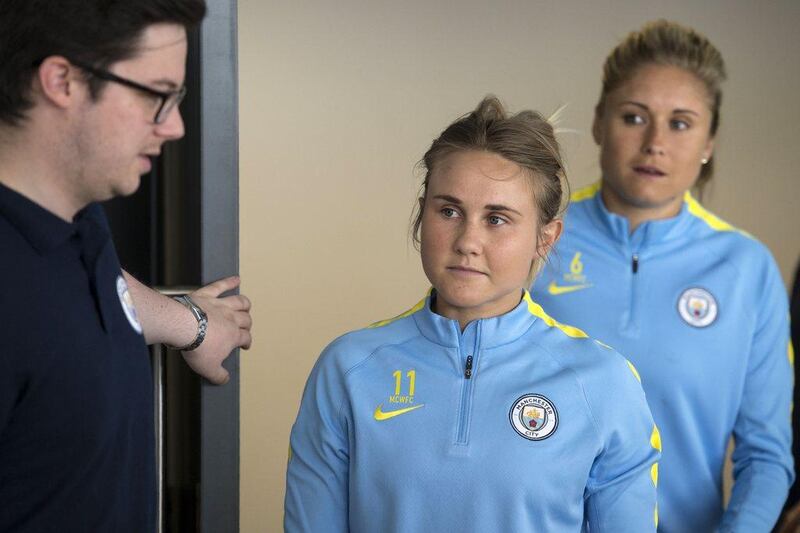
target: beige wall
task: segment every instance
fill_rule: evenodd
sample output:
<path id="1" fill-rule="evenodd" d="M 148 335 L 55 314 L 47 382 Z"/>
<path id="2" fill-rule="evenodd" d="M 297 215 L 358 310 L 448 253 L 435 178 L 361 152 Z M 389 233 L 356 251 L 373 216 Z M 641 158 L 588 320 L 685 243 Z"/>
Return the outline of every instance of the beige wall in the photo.
<path id="1" fill-rule="evenodd" d="M 497 93 L 513 110 L 532 107 L 547 113 L 566 103 L 561 126 L 575 131 L 561 134 L 574 186 L 597 180 L 596 149 L 588 133 L 604 56 L 621 36 L 650 18 L 667 17 L 696 27 L 707 34 L 723 52 L 729 67 L 719 144 L 717 181 L 707 204 L 721 216 L 756 235 L 774 251 L 787 282 L 800 252 L 800 205 L 798 198 L 800 98 L 800 2 L 708 1 L 511 1 L 363 0 L 275 2 L 264 0 L 239 0 L 241 211 L 241 260 L 244 290 L 254 300 L 255 345 L 242 359 L 241 428 L 241 530 L 247 532 L 280 530 L 288 436 L 307 374 L 321 349 L 335 336 L 404 310 L 418 299 L 427 285 L 416 252 L 407 244 L 406 229 L 418 182 L 413 167 L 436 134 L 455 118 L 475 106 L 484 93 Z"/>

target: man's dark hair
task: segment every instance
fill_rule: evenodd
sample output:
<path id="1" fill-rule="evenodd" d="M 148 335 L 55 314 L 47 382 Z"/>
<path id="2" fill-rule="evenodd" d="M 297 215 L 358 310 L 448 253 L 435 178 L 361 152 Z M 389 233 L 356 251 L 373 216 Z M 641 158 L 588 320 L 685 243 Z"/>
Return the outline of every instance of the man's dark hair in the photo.
<path id="1" fill-rule="evenodd" d="M 100 68 L 105 68 L 114 63 L 134 56 L 142 33 L 148 26 L 158 23 L 172 23 L 182 25 L 188 30 L 198 25 L 206 14 L 205 0 L 0 0 L 0 123 L 17 126 L 25 117 L 25 113 L 32 105 L 30 93 L 33 76 L 41 62 L 49 56 L 59 55 Z M 89 76 L 89 87 L 92 94 L 96 95 L 104 81 Z"/>

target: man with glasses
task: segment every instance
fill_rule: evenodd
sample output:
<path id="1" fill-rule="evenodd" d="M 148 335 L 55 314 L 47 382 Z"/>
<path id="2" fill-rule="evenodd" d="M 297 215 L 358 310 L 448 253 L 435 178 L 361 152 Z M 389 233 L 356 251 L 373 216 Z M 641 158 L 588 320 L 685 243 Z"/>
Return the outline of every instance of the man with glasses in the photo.
<path id="1" fill-rule="evenodd" d="M 177 89 L 169 91 L 161 91 L 122 77 L 116 75 L 108 71 L 96 68 L 84 62 L 75 60 L 71 60 L 72 64 L 82 69 L 96 78 L 121 84 L 149 95 L 157 99 L 159 103 L 155 110 L 153 121 L 154 124 L 160 124 L 164 122 L 173 108 L 179 105 L 185 96 L 187 91 L 185 84 Z"/>
<path id="2" fill-rule="evenodd" d="M 244 296 L 218 297 L 239 284 L 236 277 L 218 281 L 177 302 L 149 290 L 121 270 L 99 201 L 133 193 L 165 142 L 180 138 L 185 130 L 177 107 L 185 93 L 186 32 L 200 23 L 205 13 L 204 0 L 0 0 L 0 333 L 0 531 L 146 532 L 155 530 L 155 483 L 152 388 L 145 341 L 180 346 L 187 361 L 198 373 L 218 384 L 229 377 L 220 364 L 233 348 L 250 346 L 249 302 Z"/>

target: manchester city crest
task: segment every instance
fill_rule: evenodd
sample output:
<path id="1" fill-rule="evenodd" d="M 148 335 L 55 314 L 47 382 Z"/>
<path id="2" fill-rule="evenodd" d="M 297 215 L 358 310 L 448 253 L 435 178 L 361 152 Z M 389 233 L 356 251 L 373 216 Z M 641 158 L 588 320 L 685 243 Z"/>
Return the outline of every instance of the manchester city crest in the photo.
<path id="1" fill-rule="evenodd" d="M 131 326 L 138 334 L 142 334 L 142 327 L 139 321 L 128 286 L 122 275 L 118 275 L 116 282 L 116 288 L 122 309 Z"/>
<path id="2" fill-rule="evenodd" d="M 685 290 L 681 295 L 678 302 L 678 311 L 683 320 L 690 325 L 699 328 L 703 328 L 709 326 L 716 320 L 718 312 L 718 305 L 713 295 L 708 291 L 704 289 L 695 287 Z"/>
<path id="3" fill-rule="evenodd" d="M 558 425 L 558 414 L 552 402 L 542 395 L 536 394 L 526 394 L 517 399 L 514 403 L 509 413 L 509 418 L 512 426 L 519 435 L 529 440 L 536 441 L 545 439 L 554 433 Z"/>

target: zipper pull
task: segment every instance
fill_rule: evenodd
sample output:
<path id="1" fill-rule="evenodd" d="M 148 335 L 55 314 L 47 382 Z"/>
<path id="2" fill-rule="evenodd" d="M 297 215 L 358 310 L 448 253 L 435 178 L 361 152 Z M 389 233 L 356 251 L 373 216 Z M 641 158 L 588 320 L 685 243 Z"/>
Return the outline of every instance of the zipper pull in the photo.
<path id="1" fill-rule="evenodd" d="M 473 362 L 473 357 L 474 356 L 471 355 L 467 356 L 465 370 L 464 375 L 465 379 L 471 379 L 472 374 Z"/>
<path id="2" fill-rule="evenodd" d="M 638 272 L 639 260 L 639 256 L 635 253 L 632 257 L 632 271 L 634 275 Z"/>

